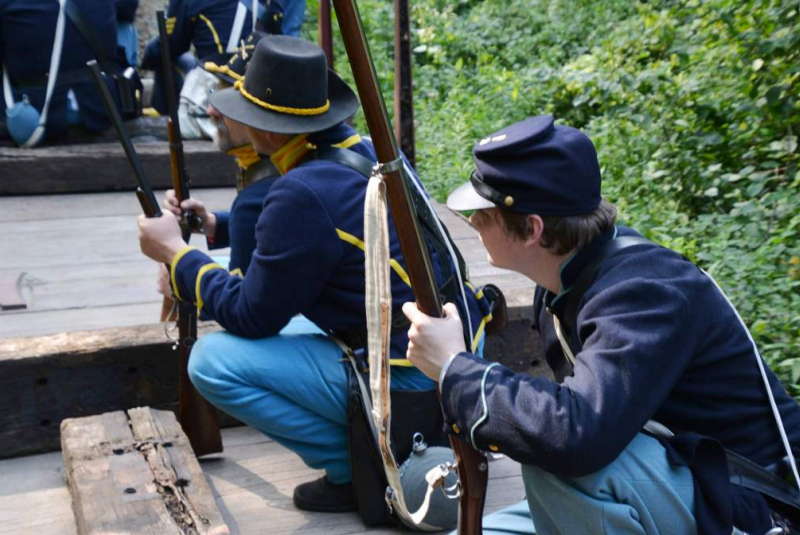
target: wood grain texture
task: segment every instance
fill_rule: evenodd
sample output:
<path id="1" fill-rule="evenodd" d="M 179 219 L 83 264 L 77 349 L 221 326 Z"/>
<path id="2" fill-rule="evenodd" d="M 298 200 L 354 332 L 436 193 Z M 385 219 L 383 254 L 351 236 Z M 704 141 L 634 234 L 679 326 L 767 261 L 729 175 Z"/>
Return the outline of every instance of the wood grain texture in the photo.
<path id="1" fill-rule="evenodd" d="M 120 144 L 114 141 L 98 143 L 44 147 L 33 150 L 0 146 L 0 195 L 21 195 L 113 191 L 134 191 L 136 180 Z M 192 187 L 234 187 L 237 168 L 233 159 L 221 153 L 211 141 L 186 141 L 184 145 L 187 161 L 187 167 Z M 133 143 L 153 188 L 160 189 L 171 187 L 171 174 L 169 162 L 169 146 L 165 140 Z"/>
<path id="2" fill-rule="evenodd" d="M 252 428 L 241 426 L 223 430 L 224 454 L 200 462 L 216 504 L 233 535 L 302 535 L 397 534 L 410 532 L 396 528 L 366 528 L 354 513 L 336 514 L 310 513 L 296 510 L 290 501 L 295 485 L 320 477 L 321 472 L 306 467 L 298 457 Z M 0 518 L 4 519 L 0 531 L 3 535 L 76 535 L 76 525 L 71 509 L 70 496 L 63 478 L 62 456 L 59 452 L 0 461 Z M 523 500 L 524 493 L 518 464 L 506 458 L 490 463 L 486 512 L 490 513 Z"/>
<path id="3" fill-rule="evenodd" d="M 220 514 L 201 469 L 185 436 L 172 413 L 144 407 L 84 418 L 64 420 L 61 427 L 65 476 L 72 498 L 78 535 L 97 535 L 111 533 L 122 535 L 226 535 L 230 533 Z"/>

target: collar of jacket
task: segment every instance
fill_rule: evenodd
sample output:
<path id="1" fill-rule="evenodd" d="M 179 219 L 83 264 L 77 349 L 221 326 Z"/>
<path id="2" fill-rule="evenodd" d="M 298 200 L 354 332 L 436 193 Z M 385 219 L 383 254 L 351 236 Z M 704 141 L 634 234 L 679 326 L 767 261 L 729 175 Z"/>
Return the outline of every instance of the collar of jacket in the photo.
<path id="1" fill-rule="evenodd" d="M 556 295 L 548 290 L 545 294 L 544 299 L 544 304 L 546 308 L 556 314 L 560 317 L 566 304 L 566 299 L 564 298 L 569 292 L 572 286 L 586 267 L 590 265 L 599 252 L 603 245 L 617 236 L 617 229 L 615 225 L 613 228 L 600 235 L 587 246 L 570 257 L 562 264 L 559 275 L 562 283 L 562 291 Z"/>
<path id="2" fill-rule="evenodd" d="M 235 158 L 237 164 L 243 172 L 245 171 L 251 166 L 261 160 L 261 158 L 250 143 L 242 146 L 235 147 L 227 151 L 226 154 Z"/>
<path id="3" fill-rule="evenodd" d="M 237 181 L 236 183 L 237 191 L 241 191 L 246 188 L 264 179 L 280 176 L 272 163 L 269 159 L 261 159 L 250 166 L 245 170 L 242 170 L 237 176 Z"/>

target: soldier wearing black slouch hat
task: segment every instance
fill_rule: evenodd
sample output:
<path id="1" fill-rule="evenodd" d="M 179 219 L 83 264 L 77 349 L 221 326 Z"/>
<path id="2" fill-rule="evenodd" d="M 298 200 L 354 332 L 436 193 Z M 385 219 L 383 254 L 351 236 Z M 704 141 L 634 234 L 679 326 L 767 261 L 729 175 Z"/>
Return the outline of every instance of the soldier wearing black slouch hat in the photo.
<path id="1" fill-rule="evenodd" d="M 230 88 L 212 93 L 209 103 L 228 119 L 246 125 L 254 148 L 281 173 L 266 196 L 256 228 L 256 246 L 244 278 L 232 276 L 203 253 L 185 246 L 174 218 L 139 219 L 142 250 L 150 257 L 170 264 L 172 287 L 177 298 L 195 303 L 203 317 L 216 320 L 228 331 L 204 336 L 192 349 L 188 373 L 200 393 L 215 405 L 297 453 L 308 466 L 326 471 L 322 478 L 297 486 L 292 499 L 300 509 L 328 512 L 355 510 L 357 497 L 349 449 L 350 364 L 342 362 L 343 349 L 329 334 L 349 347 L 348 355 L 362 354 L 366 343 L 365 264 L 364 209 L 368 178 L 377 159 L 372 144 L 345 123 L 359 107 L 355 94 L 327 65 L 323 51 L 312 43 L 286 36 L 266 36 L 258 42 L 244 76 Z M 484 295 L 452 274 L 456 260 L 429 244 L 437 284 L 459 304 L 462 315 L 469 313 L 470 350 L 480 354 L 485 324 L 491 317 Z M 407 323 L 391 331 L 392 392 L 430 392 L 435 401 L 435 384 L 406 361 Z M 413 296 L 394 226 L 389 224 L 392 307 L 397 319 L 402 304 Z M 429 422 L 445 442 L 440 421 L 408 408 L 404 415 Z M 409 182 L 424 195 L 424 189 L 409 167 Z M 385 507 L 383 487 L 374 497 L 378 507 Z M 413 434 L 404 437 L 410 454 Z M 398 409 L 392 422 L 402 420 L 403 411 Z"/>
<path id="2" fill-rule="evenodd" d="M 476 168 L 468 182 L 449 195 L 448 206 L 455 210 L 475 210 L 470 219 L 478 230 L 492 264 L 520 272 L 537 283 L 532 315 L 555 380 L 521 374 L 475 357 L 461 342 L 459 317 L 429 318 L 408 302 L 403 308 L 411 323 L 408 358 L 429 377 L 440 380 L 443 411 L 448 428 L 484 451 L 501 452 L 522 463 L 527 501 L 484 519 L 484 533 L 590 534 L 626 533 L 667 534 L 796 533 L 800 481 L 794 461 L 800 449 L 800 410 L 765 364 L 742 319 L 713 279 L 681 255 L 650 242 L 631 229 L 616 224 L 616 208 L 602 198 L 600 170 L 592 141 L 577 129 L 555 124 L 551 116 L 538 116 L 516 123 L 479 141 L 473 149 Z"/>

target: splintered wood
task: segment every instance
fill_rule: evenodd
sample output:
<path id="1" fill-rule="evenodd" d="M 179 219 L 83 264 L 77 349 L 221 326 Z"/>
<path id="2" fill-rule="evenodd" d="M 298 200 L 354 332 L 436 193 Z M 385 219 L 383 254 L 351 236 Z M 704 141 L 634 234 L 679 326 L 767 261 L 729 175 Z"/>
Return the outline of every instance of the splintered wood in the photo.
<path id="1" fill-rule="evenodd" d="M 230 532 L 217 508 L 208 485 L 186 437 L 172 413 L 143 407 L 124 412 L 120 411 L 89 417 L 64 420 L 61 426 L 61 440 L 66 478 L 72 498 L 78 535 L 226 535 Z"/>

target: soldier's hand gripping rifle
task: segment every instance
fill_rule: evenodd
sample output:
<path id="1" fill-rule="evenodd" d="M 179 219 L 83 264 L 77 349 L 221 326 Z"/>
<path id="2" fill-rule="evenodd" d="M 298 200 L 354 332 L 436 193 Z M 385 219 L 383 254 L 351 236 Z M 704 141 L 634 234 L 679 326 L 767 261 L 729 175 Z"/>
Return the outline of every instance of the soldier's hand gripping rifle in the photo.
<path id="1" fill-rule="evenodd" d="M 222 451 L 221 437 L 218 424 L 216 409 L 195 390 L 189 379 L 187 370 L 189 354 L 197 335 L 197 321 L 196 310 L 193 304 L 187 303 L 179 309 L 179 389 L 180 395 L 179 420 L 197 456 Z M 138 156 L 126 131 L 123 122 L 96 61 L 92 60 L 87 63 L 97 88 L 102 98 L 105 107 L 133 170 L 138 183 L 136 194 L 146 217 L 161 217 L 162 213 Z"/>
<path id="2" fill-rule="evenodd" d="M 178 114 L 178 99 L 176 95 L 172 61 L 169 46 L 165 15 L 163 11 L 156 11 L 159 34 L 162 70 L 166 92 L 166 97 L 169 115 L 167 122 L 167 129 L 170 152 L 171 173 L 173 189 L 179 205 L 190 196 L 189 189 L 189 181 L 185 166 L 185 158 Z M 184 241 L 188 242 L 193 231 L 202 229 L 202 220 L 192 211 L 184 211 L 181 226 Z M 162 308 L 161 322 L 174 320 L 174 302 L 171 297 L 165 296 Z"/>
<path id="3" fill-rule="evenodd" d="M 333 0 L 334 6 L 358 92 L 386 186 L 388 201 L 418 308 L 429 316 L 442 317 L 442 309 L 428 251 L 419 224 L 414 215 L 406 181 L 403 176 L 402 162 L 392 130 L 383 98 L 378 85 L 373 64 L 355 0 Z M 459 535 L 478 535 L 482 533 L 482 518 L 488 475 L 488 465 L 484 455 L 467 444 L 455 438 L 451 438 L 457 466 L 461 489 L 458 528 Z"/>
<path id="4" fill-rule="evenodd" d="M 197 311 L 193 304 L 179 301 L 177 305 L 177 320 L 179 335 L 179 421 L 197 456 L 223 451 L 216 409 L 198 393 L 190 381 L 188 374 L 188 366 L 190 353 L 197 336 Z M 172 183 L 178 205 L 190 197 L 189 188 L 189 181 L 185 165 L 185 158 L 178 114 L 178 100 L 174 78 L 164 11 L 156 11 L 159 33 L 162 69 L 169 113 L 167 128 L 170 152 Z M 202 229 L 202 220 L 192 211 L 184 211 L 181 223 L 183 240 L 188 243 L 193 231 Z M 162 307 L 162 321 L 169 320 L 169 313 L 163 314 L 169 298 L 165 297 L 164 307 Z"/>

